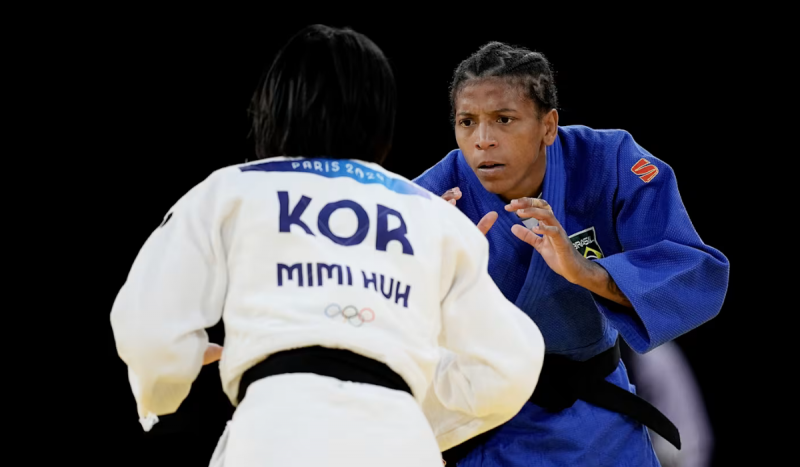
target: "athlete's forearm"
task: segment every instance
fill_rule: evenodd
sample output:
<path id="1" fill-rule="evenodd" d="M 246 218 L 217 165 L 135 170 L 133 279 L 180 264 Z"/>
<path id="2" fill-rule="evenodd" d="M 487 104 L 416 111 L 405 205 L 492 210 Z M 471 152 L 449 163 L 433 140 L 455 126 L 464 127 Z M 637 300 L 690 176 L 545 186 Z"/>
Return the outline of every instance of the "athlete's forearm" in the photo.
<path id="1" fill-rule="evenodd" d="M 629 308 L 633 308 L 632 304 L 616 284 L 612 276 L 601 266 L 593 261 L 587 260 L 582 263 L 582 268 L 577 280 L 575 283 L 585 288 L 595 294 L 602 297 Z"/>

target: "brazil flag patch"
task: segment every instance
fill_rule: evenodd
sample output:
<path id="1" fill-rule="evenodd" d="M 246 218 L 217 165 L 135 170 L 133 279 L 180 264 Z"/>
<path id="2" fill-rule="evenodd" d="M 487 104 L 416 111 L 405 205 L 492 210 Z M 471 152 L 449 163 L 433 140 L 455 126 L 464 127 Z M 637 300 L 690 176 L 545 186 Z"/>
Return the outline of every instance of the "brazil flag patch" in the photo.
<path id="1" fill-rule="evenodd" d="M 596 235 L 594 226 L 571 235 L 569 239 L 581 255 L 588 259 L 599 259 L 604 257 L 601 249 L 596 239 Z"/>

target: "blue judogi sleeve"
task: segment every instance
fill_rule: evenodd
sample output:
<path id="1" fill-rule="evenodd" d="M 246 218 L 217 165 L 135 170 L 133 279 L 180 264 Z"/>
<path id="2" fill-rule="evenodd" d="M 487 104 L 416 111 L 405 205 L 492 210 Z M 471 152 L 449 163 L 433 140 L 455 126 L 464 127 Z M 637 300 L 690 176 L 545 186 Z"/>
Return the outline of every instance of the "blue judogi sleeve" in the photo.
<path id="1" fill-rule="evenodd" d="M 595 261 L 606 269 L 633 306 L 632 310 L 596 296 L 595 300 L 600 310 L 620 333 L 633 350 L 644 353 L 691 330 L 716 316 L 720 310 L 727 290 L 729 275 L 728 259 L 719 251 L 704 244 L 693 227 L 680 196 L 673 171 L 669 165 L 654 157 L 635 142 L 629 134 L 625 133 L 618 148 L 617 160 L 618 194 L 614 206 L 615 227 L 622 251 Z"/>

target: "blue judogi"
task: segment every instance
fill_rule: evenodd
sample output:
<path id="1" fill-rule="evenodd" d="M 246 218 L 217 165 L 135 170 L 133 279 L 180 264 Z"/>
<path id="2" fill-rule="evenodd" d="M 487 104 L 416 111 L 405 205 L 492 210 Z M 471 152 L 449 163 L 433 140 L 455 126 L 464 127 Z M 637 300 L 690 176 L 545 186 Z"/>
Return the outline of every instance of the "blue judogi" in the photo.
<path id="1" fill-rule="evenodd" d="M 453 151 L 414 181 L 439 196 L 457 185 L 463 193 L 456 206 L 475 223 L 492 210 L 500 216 L 487 235 L 490 246 L 489 272 L 503 293 L 537 323 L 544 337 L 547 351 L 582 362 L 613 346 L 619 334 L 633 350 L 643 353 L 677 337 L 713 318 L 720 311 L 728 286 L 729 263 L 721 252 L 704 244 L 696 232 L 683 205 L 672 168 L 640 147 L 627 132 L 616 130 L 595 130 L 581 126 L 560 127 L 554 144 L 548 147 L 542 198 L 551 205 L 553 212 L 579 250 L 605 268 L 633 306 L 633 310 L 603 299 L 555 274 L 532 247 L 513 236 L 510 226 L 523 220 L 504 210 L 505 202 L 485 190 L 459 150 Z M 530 402 L 490 440 L 470 453 L 458 466 L 658 466 L 646 428 L 632 419 L 578 400 L 571 408 L 552 414 Z M 623 362 L 606 380 L 635 393 L 628 379 Z"/>

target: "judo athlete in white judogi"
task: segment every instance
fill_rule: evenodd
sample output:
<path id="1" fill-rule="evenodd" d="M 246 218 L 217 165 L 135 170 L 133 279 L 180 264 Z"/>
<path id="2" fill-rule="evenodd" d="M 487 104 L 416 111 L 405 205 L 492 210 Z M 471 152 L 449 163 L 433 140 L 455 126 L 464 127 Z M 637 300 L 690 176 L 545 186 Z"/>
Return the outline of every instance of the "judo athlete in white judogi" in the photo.
<path id="1" fill-rule="evenodd" d="M 179 200 L 143 246 L 114 304 L 111 319 L 119 355 L 128 366 L 132 388 L 145 429 L 160 416 L 177 411 L 202 367 L 209 344 L 206 329 L 223 319 L 226 333 L 220 368 L 223 389 L 237 409 L 218 446 L 211 465 L 244 466 L 442 466 L 441 451 L 508 421 L 518 412 L 534 391 L 544 356 L 543 340 L 534 322 L 505 298 L 488 274 L 488 241 L 469 219 L 446 201 L 380 166 L 391 145 L 396 102 L 393 73 L 381 51 L 368 38 L 353 31 L 313 25 L 294 36 L 276 58 L 252 101 L 257 161 L 218 170 Z"/>

